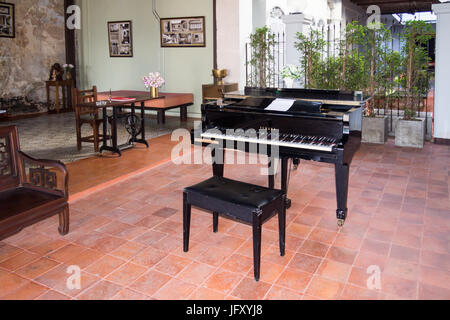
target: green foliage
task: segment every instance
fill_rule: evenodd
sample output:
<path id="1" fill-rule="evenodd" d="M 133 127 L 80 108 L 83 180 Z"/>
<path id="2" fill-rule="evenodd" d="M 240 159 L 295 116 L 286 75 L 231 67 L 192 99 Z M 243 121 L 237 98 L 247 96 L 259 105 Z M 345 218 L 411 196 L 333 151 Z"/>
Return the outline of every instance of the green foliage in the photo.
<path id="1" fill-rule="evenodd" d="M 276 45 L 275 35 L 271 31 L 269 27 L 265 26 L 265 27 L 256 29 L 256 32 L 250 35 L 251 59 L 246 63 L 251 66 L 253 71 L 250 77 L 248 85 L 255 87 L 259 87 L 264 88 L 270 85 L 270 80 L 274 76 L 273 71 L 274 57 L 271 49 Z"/>
<path id="2" fill-rule="evenodd" d="M 306 88 L 317 88 L 316 82 L 321 71 L 320 68 L 322 64 L 322 54 L 324 50 L 327 43 L 324 39 L 324 34 L 317 30 L 311 30 L 309 36 L 305 36 L 305 35 L 301 33 L 297 33 L 297 42 L 295 43 L 295 47 L 298 51 L 302 52 L 301 65 L 301 71 L 304 76 L 305 74 L 306 84 Z"/>
<path id="3" fill-rule="evenodd" d="M 403 47 L 401 52 L 397 52 L 392 49 L 392 32 L 382 23 L 376 30 L 353 22 L 348 24 L 342 37 L 334 51 L 339 53 L 335 56 L 329 56 L 324 34 L 316 30 L 311 30 L 308 35 L 298 33 L 295 45 L 300 54 L 301 76 L 306 80 L 305 87 L 320 89 L 337 89 L 353 91 L 363 91 L 365 95 L 382 96 L 383 105 L 378 105 L 377 108 L 385 108 L 399 93 L 399 88 L 405 88 L 407 95 L 405 117 L 414 117 L 415 112 L 411 110 L 417 95 L 424 95 L 428 92 L 430 76 L 427 71 L 428 58 L 426 44 L 434 35 L 433 27 L 422 21 L 411 21 L 406 24 L 402 35 Z M 368 116 L 374 116 L 373 100 L 368 111 Z"/>
<path id="4" fill-rule="evenodd" d="M 402 83 L 407 93 L 407 99 L 405 109 L 405 119 L 414 118 L 413 111 L 415 96 L 420 96 L 427 93 L 429 89 L 429 79 L 427 71 L 429 60 L 426 47 L 427 42 L 434 37 L 434 31 L 431 25 L 423 21 L 408 21 L 402 35 L 404 42 L 402 53 L 404 57 L 403 65 L 406 75 Z"/>

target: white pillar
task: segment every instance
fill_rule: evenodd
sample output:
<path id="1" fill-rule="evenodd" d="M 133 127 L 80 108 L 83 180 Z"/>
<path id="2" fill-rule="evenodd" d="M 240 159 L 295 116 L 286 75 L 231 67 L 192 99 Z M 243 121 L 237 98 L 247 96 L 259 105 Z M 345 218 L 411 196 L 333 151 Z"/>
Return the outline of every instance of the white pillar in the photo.
<path id="1" fill-rule="evenodd" d="M 311 24 L 311 20 L 305 17 L 303 13 L 295 14 L 286 15 L 282 17 L 282 21 L 286 24 L 286 64 L 290 64 L 300 66 L 300 57 L 299 53 L 295 47 L 295 44 L 297 40 L 296 36 L 298 32 L 303 33 L 308 30 L 305 28 Z"/>
<path id="2" fill-rule="evenodd" d="M 253 7 L 252 17 L 253 23 L 253 30 L 254 32 L 257 28 L 261 28 L 267 25 L 267 1 L 265 0 L 254 0 L 252 1 Z"/>
<path id="3" fill-rule="evenodd" d="M 450 53 L 450 38 L 449 34 L 450 26 L 450 3 L 434 4 L 432 9 L 437 16 L 436 59 L 435 104 L 434 111 L 434 138 L 445 139 L 450 140 L 450 61 L 448 57 Z"/>
<path id="4" fill-rule="evenodd" d="M 240 28 L 240 18 L 239 14 L 240 10 L 240 0 L 217 0 L 217 49 L 218 69 L 228 69 L 228 76 L 225 80 L 226 82 L 235 83 L 239 83 L 241 76 L 240 45 L 240 40 L 239 36 Z"/>

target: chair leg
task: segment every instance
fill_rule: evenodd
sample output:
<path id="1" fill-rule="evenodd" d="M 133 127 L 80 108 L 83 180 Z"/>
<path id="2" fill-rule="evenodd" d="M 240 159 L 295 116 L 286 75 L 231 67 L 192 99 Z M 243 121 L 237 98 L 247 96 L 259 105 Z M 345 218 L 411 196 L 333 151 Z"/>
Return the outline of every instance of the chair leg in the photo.
<path id="1" fill-rule="evenodd" d="M 94 150 L 95 152 L 99 152 L 99 126 L 96 122 L 95 124 L 93 124 L 94 143 Z"/>
<path id="2" fill-rule="evenodd" d="M 286 224 L 286 196 L 283 196 L 281 200 L 281 208 L 279 213 L 278 211 L 279 227 L 279 238 L 280 254 L 283 258 L 285 256 L 285 252 Z"/>
<path id="3" fill-rule="evenodd" d="M 77 122 L 76 126 L 77 142 L 77 147 L 78 151 L 81 151 L 82 147 L 81 138 L 81 125 Z"/>
<path id="4" fill-rule="evenodd" d="M 189 250 L 189 242 L 190 232 L 191 212 L 191 205 L 188 203 L 187 198 L 187 194 L 183 192 L 183 234 L 184 252 L 188 252 Z"/>
<path id="5" fill-rule="evenodd" d="M 68 234 L 69 233 L 70 219 L 69 211 L 69 207 L 67 204 L 64 209 L 60 214 L 59 212 L 59 226 L 58 230 L 61 236 L 62 235 L 63 236 Z"/>
<path id="6" fill-rule="evenodd" d="M 253 241 L 254 269 L 254 276 L 256 281 L 258 282 L 260 278 L 260 271 L 261 251 L 261 246 L 262 232 L 261 234 L 262 228 L 262 224 L 261 220 L 258 215 L 254 213 L 253 220 Z"/>
<path id="7" fill-rule="evenodd" d="M 213 232 L 216 233 L 218 232 L 219 214 L 220 213 L 215 212 L 213 214 Z"/>

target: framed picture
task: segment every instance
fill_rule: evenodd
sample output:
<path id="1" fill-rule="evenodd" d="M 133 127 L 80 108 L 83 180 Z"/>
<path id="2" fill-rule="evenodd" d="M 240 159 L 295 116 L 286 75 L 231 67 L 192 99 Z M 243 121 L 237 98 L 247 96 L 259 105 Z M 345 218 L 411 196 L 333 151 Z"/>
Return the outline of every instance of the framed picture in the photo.
<path id="1" fill-rule="evenodd" d="M 205 24 L 205 16 L 199 17 L 166 18 L 161 19 L 161 47 L 206 47 Z"/>
<path id="2" fill-rule="evenodd" d="M 133 57 L 133 51 L 132 28 L 132 21 L 115 21 L 113 22 L 108 22 L 108 31 L 109 47 L 110 57 Z"/>
<path id="3" fill-rule="evenodd" d="M 0 2 L 0 37 L 15 38 L 15 9 L 14 4 L 10 3 Z"/>

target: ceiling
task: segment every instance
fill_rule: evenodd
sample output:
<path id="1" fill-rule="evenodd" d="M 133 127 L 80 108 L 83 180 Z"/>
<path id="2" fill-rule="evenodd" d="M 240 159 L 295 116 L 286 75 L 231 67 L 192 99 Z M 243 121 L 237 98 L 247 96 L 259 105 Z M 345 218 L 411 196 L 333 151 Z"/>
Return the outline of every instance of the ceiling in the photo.
<path id="1" fill-rule="evenodd" d="M 375 5 L 380 6 L 382 14 L 405 13 L 411 13 L 427 11 L 431 11 L 432 7 L 432 4 L 439 3 L 441 2 L 437 0 L 419 0 L 413 1 L 409 0 L 350 0 L 354 3 L 366 9 L 368 6 Z"/>

